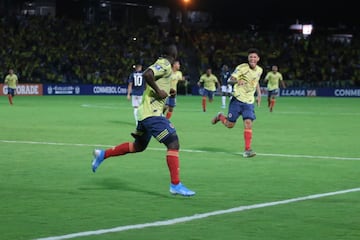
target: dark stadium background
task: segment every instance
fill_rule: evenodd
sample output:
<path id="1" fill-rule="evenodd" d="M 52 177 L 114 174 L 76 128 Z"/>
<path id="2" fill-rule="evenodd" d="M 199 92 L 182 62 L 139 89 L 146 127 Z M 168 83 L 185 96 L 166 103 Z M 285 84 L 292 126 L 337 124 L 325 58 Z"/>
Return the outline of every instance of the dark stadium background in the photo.
<path id="1" fill-rule="evenodd" d="M 276 24 L 286 23 L 297 19 L 304 22 L 311 22 L 322 25 L 333 25 L 338 24 L 355 25 L 360 23 L 360 18 L 358 17 L 359 11 L 355 5 L 356 1 L 345 0 L 341 1 L 314 1 L 308 0 L 296 1 L 274 0 L 270 1 L 266 0 L 248 1 L 224 0 L 189 0 L 186 5 L 183 0 L 107 0 L 115 5 L 126 3 L 145 5 L 153 5 L 170 7 L 173 10 L 183 9 L 205 11 L 210 12 L 213 16 L 215 21 L 228 25 L 236 27 L 239 23 Z M 102 0 L 51 0 L 55 2 L 58 16 L 65 15 L 72 17 L 80 17 L 83 6 L 99 2 Z M 17 8 L 27 2 L 46 2 L 46 0 L 0 0 L 0 15 L 8 14 L 12 9 Z"/>
<path id="2" fill-rule="evenodd" d="M 121 36 L 126 39 L 132 39 L 124 46 L 127 50 L 132 47 L 136 49 L 142 48 L 141 41 L 134 41 L 133 32 L 139 35 L 144 27 L 156 26 L 161 33 L 183 42 L 184 47 L 181 52 L 185 55 L 178 57 L 184 59 L 183 70 L 188 74 L 189 86 L 195 85 L 200 73 L 208 66 L 212 66 L 215 74 L 219 74 L 221 67 L 220 61 L 227 61 L 230 66 L 246 60 L 243 50 L 255 44 L 250 41 L 258 41 L 258 45 L 262 44 L 263 54 L 262 63 L 267 71 L 274 62 L 281 66 L 285 78 L 297 80 L 299 84 L 292 85 L 297 88 L 305 78 L 314 87 L 313 83 L 319 84 L 323 81 L 333 84 L 335 78 L 340 81 L 335 86 L 359 86 L 360 72 L 357 49 L 359 44 L 358 39 L 360 20 L 355 2 L 344 0 L 340 2 L 317 2 L 308 0 L 296 1 L 275 0 L 271 1 L 262 0 L 252 1 L 218 0 L 155 0 L 27 0 L 0 0 L 0 16 L 8 16 L 3 19 L 3 24 L 9 21 L 9 26 L 15 28 L 20 15 L 44 15 L 38 14 L 40 6 L 51 6 L 52 10 L 51 15 L 55 15 L 58 21 L 75 19 L 85 24 L 96 25 L 100 23 L 110 27 L 115 25 L 134 30 L 131 34 L 124 36 L 117 33 L 116 37 Z M 131 63 L 125 63 L 114 66 L 101 67 L 101 71 L 108 77 L 117 77 L 117 81 L 124 82 L 127 75 L 134 63 L 140 61 L 147 62 L 142 57 L 136 55 Z M 247 41 L 240 44 L 233 44 L 230 56 L 228 51 L 222 52 L 227 43 L 226 36 L 239 41 L 239 34 Z M 85 78 L 84 73 L 78 74 L 71 67 L 70 78 L 82 83 Z M 303 25 L 311 27 L 310 23 L 314 27 L 310 37 L 301 31 Z M 316 39 L 308 52 L 306 46 L 309 42 L 298 39 Z M 161 19 L 167 21 L 159 21 L 154 9 L 162 9 Z M 206 37 L 206 31 L 213 33 L 222 33 L 216 37 Z M 19 58 L 15 56 L 7 57 L 7 62 L 16 62 Z M 324 72 L 338 70 L 337 74 L 331 74 L 331 79 Z M 302 56 L 306 57 L 307 61 L 291 60 Z M 59 76 L 65 71 L 49 70 Z M 45 66 L 54 66 L 58 69 L 59 64 L 51 62 Z M 26 7 L 38 7 L 30 14 Z M 34 77 L 32 71 L 26 79 L 30 82 Z M 351 43 L 351 45 L 340 45 L 334 42 L 340 40 L 344 44 Z M 85 42 L 95 42 L 95 39 L 86 39 Z M 132 54 L 140 54 L 138 50 L 132 50 Z M 294 71 L 301 72 L 295 78 Z M 275 50 L 266 46 L 275 45 Z M 321 57 L 315 54 L 321 50 Z M 289 28 L 295 24 L 297 29 Z M 10 44 L 2 49 L 11 48 Z M 286 50 L 284 46 L 289 47 L 291 51 Z M 61 69 L 68 67 L 65 63 Z M 197 17 L 189 19 L 189 15 Z M 20 66 L 18 72 L 25 67 Z M 41 79 L 49 79 L 41 75 Z M 47 28 L 46 24 L 41 28 Z M 39 26 L 31 26 L 35 29 Z M 99 64 L 94 60 L 93 64 Z"/>
<path id="3" fill-rule="evenodd" d="M 360 22 L 358 9 L 355 5 L 354 1 L 347 0 L 343 1 L 332 1 L 320 2 L 308 0 L 297 1 L 275 0 L 242 1 L 232 0 L 189 0 L 187 7 L 190 10 L 194 10 L 207 11 L 211 12 L 215 19 L 217 21 L 234 26 L 240 22 L 254 22 L 262 24 L 288 22 L 297 19 L 302 21 L 313 22 L 323 25 L 344 24 L 355 24 Z M 175 9 L 184 7 L 184 0 L 130 0 L 126 1 L 120 0 L 113 0 L 110 2 L 133 2 L 143 4 L 149 4 L 167 6 Z M 80 3 L 88 0 L 79 0 L 71 1 L 56 1 L 60 11 L 64 5 L 64 12 L 68 11 L 68 4 Z M 246 9 L 239 7 L 244 5 Z"/>

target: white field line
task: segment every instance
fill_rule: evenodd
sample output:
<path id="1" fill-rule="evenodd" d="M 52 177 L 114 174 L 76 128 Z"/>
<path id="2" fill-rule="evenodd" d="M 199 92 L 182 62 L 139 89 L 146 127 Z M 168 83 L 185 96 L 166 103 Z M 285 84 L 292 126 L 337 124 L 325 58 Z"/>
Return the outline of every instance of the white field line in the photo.
<path id="1" fill-rule="evenodd" d="M 131 106 L 127 107 L 123 107 L 116 105 L 98 105 L 86 104 L 82 104 L 81 107 L 88 108 L 93 108 L 108 109 L 131 109 Z"/>
<path id="2" fill-rule="evenodd" d="M 81 107 L 88 108 L 106 109 L 126 109 L 130 110 L 132 109 L 131 105 L 127 106 L 117 105 L 105 105 L 87 104 L 82 104 Z M 199 112 L 199 110 L 197 109 L 189 109 L 183 110 L 185 109 L 180 109 L 177 111 L 182 112 Z"/>
<path id="3" fill-rule="evenodd" d="M 276 111 L 276 114 L 290 114 L 309 115 L 328 115 L 353 116 L 360 116 L 360 113 L 353 112 L 349 112 L 345 113 L 339 112 L 333 113 L 335 112 L 330 112 L 302 111 L 284 111 L 278 110 L 280 111 Z M 123 106 L 114 104 L 110 105 L 90 104 L 81 104 L 80 106 L 85 108 L 89 108 L 108 109 L 131 109 L 131 106 Z M 179 109 L 176 111 L 185 112 L 199 112 L 199 110 L 197 109 Z"/>
<path id="4" fill-rule="evenodd" d="M 125 231 L 133 229 L 141 229 L 151 227 L 155 227 L 171 225 L 179 223 L 187 222 L 199 219 L 207 218 L 207 217 L 225 214 L 260 208 L 308 200 L 348 193 L 360 191 L 360 188 L 355 188 L 339 191 L 312 195 L 296 198 L 279 201 L 264 203 L 237 207 L 224 210 L 221 210 L 190 216 L 161 221 L 157 221 L 149 223 L 121 226 L 113 228 L 90 231 L 68 234 L 60 236 L 55 236 L 35 239 L 38 240 L 56 240 L 69 239 L 79 237 L 104 234 L 108 233 Z M 111 145 L 93 144 L 58 143 L 54 142 L 19 141 L 7 140 L 0 140 L 0 143 L 23 144 L 48 145 L 65 146 L 94 147 L 112 147 Z M 360 158 L 348 158 L 340 157 L 320 156 L 298 155 L 276 154 L 262 154 L 258 153 L 257 155 L 264 156 L 290 157 L 299 158 L 317 158 L 324 159 L 347 160 L 360 160 Z M 205 153 L 210 151 L 197 150 L 181 149 L 185 152 L 198 153 Z M 166 150 L 164 148 L 149 148 L 149 150 L 160 151 Z M 227 152 L 214 152 L 217 153 L 229 153 Z"/>
<path id="5" fill-rule="evenodd" d="M 310 200 L 331 196 L 343 194 L 360 191 L 360 188 L 354 188 L 350 189 L 332 192 L 311 195 L 295 198 L 278 201 L 257 204 L 237 207 L 223 210 L 218 210 L 216 211 L 199 214 L 166 220 L 140 224 L 121 226 L 112 228 L 81 232 L 57 236 L 52 236 L 43 238 L 39 238 L 35 240 L 57 240 L 68 239 L 80 237 L 105 234 L 109 233 L 120 232 L 135 229 L 142 229 L 150 227 L 155 227 L 173 225 L 179 223 L 189 222 L 195 220 L 207 218 L 213 216 L 221 215 L 225 214 L 238 212 L 255 209 L 274 206 L 279 205 L 287 204 L 301 201 Z"/>
<path id="6" fill-rule="evenodd" d="M 349 116 L 360 116 L 360 113 L 350 112 L 343 113 L 341 112 L 334 113 L 334 114 L 330 112 L 315 112 L 297 111 L 277 111 L 276 114 L 291 114 L 308 115 L 332 115 Z"/>
<path id="7" fill-rule="evenodd" d="M 26 141 L 4 140 L 0 139 L 0 143 L 26 144 L 43 145 L 69 146 L 86 147 L 101 147 L 106 148 L 113 147 L 113 145 L 95 144 L 70 143 L 48 142 Z M 352 160 L 359 161 L 360 157 L 348 157 L 326 156 L 320 156 L 292 154 L 265 153 L 257 153 L 258 156 L 280 157 L 293 158 L 301 158 L 318 159 L 341 160 Z M 185 149 L 181 149 L 181 152 L 198 153 L 209 153 L 210 151 L 201 150 Z M 238 152 L 228 152 L 214 151 L 216 152 L 211 151 L 211 153 L 232 154 L 237 154 L 242 155 L 242 153 Z M 164 148 L 153 148 L 149 147 L 146 149 L 156 151 L 163 151 L 166 149 Z"/>

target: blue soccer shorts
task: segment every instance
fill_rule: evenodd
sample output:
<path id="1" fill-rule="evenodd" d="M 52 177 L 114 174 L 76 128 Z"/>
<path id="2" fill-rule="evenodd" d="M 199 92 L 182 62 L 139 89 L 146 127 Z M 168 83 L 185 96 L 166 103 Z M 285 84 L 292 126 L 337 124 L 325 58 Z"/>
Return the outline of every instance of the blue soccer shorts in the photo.
<path id="1" fill-rule="evenodd" d="M 148 143 L 150 140 L 152 136 L 157 139 L 158 142 L 163 143 L 167 138 L 173 134 L 176 130 L 172 123 L 166 118 L 162 116 L 152 116 L 154 117 L 149 117 L 141 121 L 139 121 L 136 130 L 138 135 L 140 135 L 140 138 L 144 141 Z"/>
<path id="2" fill-rule="evenodd" d="M 240 116 L 241 115 L 243 120 L 249 119 L 252 120 L 252 121 L 256 119 L 254 108 L 254 104 L 250 104 L 246 103 L 240 101 L 234 97 L 232 97 L 232 98 L 229 105 L 228 116 L 228 121 L 231 122 L 236 122 L 237 120 Z"/>

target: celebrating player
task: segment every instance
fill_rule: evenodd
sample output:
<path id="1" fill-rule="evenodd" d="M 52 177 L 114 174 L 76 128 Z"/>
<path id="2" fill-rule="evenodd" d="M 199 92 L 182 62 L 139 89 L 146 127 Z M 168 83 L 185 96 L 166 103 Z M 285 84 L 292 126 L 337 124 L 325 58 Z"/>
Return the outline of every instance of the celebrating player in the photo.
<path id="1" fill-rule="evenodd" d="M 233 96 L 230 102 L 227 117 L 220 113 L 217 114 L 215 118 L 212 119 L 212 124 L 215 124 L 220 121 L 228 128 L 233 128 L 240 115 L 242 115 L 244 126 L 244 132 L 245 150 L 242 157 L 252 157 L 257 154 L 251 149 L 252 133 L 252 128 L 253 122 L 256 118 L 254 108 L 255 97 L 254 96 L 256 90 L 257 94 L 257 103 L 260 107 L 261 97 L 261 92 L 259 84 L 259 81 L 263 71 L 261 67 L 257 65 L 260 59 L 258 50 L 254 48 L 248 49 L 248 63 L 244 63 L 237 66 L 235 70 L 231 75 L 230 82 L 234 83 L 234 87 Z"/>
<path id="2" fill-rule="evenodd" d="M 136 132 L 131 134 L 135 138 L 134 142 L 126 142 L 105 150 L 95 149 L 93 153 L 94 157 L 92 164 L 92 169 L 94 173 L 101 163 L 106 159 L 116 156 L 145 151 L 152 137 L 156 138 L 159 142 L 164 144 L 167 148 L 166 159 L 170 175 L 170 193 L 185 196 L 194 196 L 195 192 L 187 188 L 181 183 L 179 173 L 179 139 L 175 128 L 169 120 L 163 116 L 163 109 L 165 104 L 165 100 L 170 92 L 170 84 L 172 72 L 171 63 L 177 58 L 177 47 L 174 45 L 169 45 L 165 50 L 165 55 L 159 59 L 146 69 L 143 75 L 146 81 L 146 88 L 143 96 L 143 100 L 138 110 L 138 123 L 136 128 Z"/>
<path id="3" fill-rule="evenodd" d="M 282 74 L 278 71 L 278 67 L 277 65 L 273 65 L 271 71 L 267 73 L 264 79 L 265 83 L 267 83 L 268 96 L 267 101 L 268 99 L 268 105 L 270 112 L 272 112 L 275 105 L 276 100 L 275 99 L 276 97 L 279 93 L 279 86 L 280 82 L 282 86 L 284 88 L 286 88 L 285 84 L 283 80 Z"/>
<path id="4" fill-rule="evenodd" d="M 15 74 L 13 69 L 9 69 L 9 71 L 5 78 L 4 82 L 7 86 L 7 90 L 8 98 L 10 105 L 13 105 L 13 98 L 15 95 L 16 89 L 18 82 L 18 78 L 16 74 Z"/>
<path id="5" fill-rule="evenodd" d="M 170 119 L 173 113 L 173 109 L 175 108 L 176 104 L 177 85 L 179 81 L 185 81 L 185 79 L 181 71 L 180 70 L 180 63 L 177 59 L 173 64 L 172 67 L 171 86 L 170 96 L 167 98 L 164 110 L 163 112 L 165 113 L 166 111 L 166 118 L 169 119 Z"/>
<path id="6" fill-rule="evenodd" d="M 202 106 L 203 112 L 206 112 L 206 100 L 208 97 L 208 99 L 210 103 L 213 102 L 214 95 L 216 90 L 220 85 L 218 78 L 213 74 L 212 73 L 212 69 L 210 68 L 209 67 L 206 71 L 206 73 L 202 74 L 199 81 L 198 82 L 198 86 L 202 88 Z"/>

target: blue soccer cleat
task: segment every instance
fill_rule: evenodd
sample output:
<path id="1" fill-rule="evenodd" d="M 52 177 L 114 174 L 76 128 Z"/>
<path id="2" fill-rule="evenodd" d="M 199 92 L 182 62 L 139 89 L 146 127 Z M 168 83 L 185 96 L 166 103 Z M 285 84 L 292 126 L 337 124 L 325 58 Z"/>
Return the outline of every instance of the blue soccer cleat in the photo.
<path id="1" fill-rule="evenodd" d="M 93 158 L 92 167 L 92 171 L 95 172 L 96 170 L 103 161 L 104 160 L 105 152 L 104 150 L 96 149 L 93 152 L 94 160 Z"/>
<path id="2" fill-rule="evenodd" d="M 170 184 L 170 193 L 174 195 L 178 195 L 177 194 L 184 196 L 191 196 L 195 195 L 195 192 L 188 189 L 187 189 L 181 182 L 176 185 L 174 184 Z"/>

